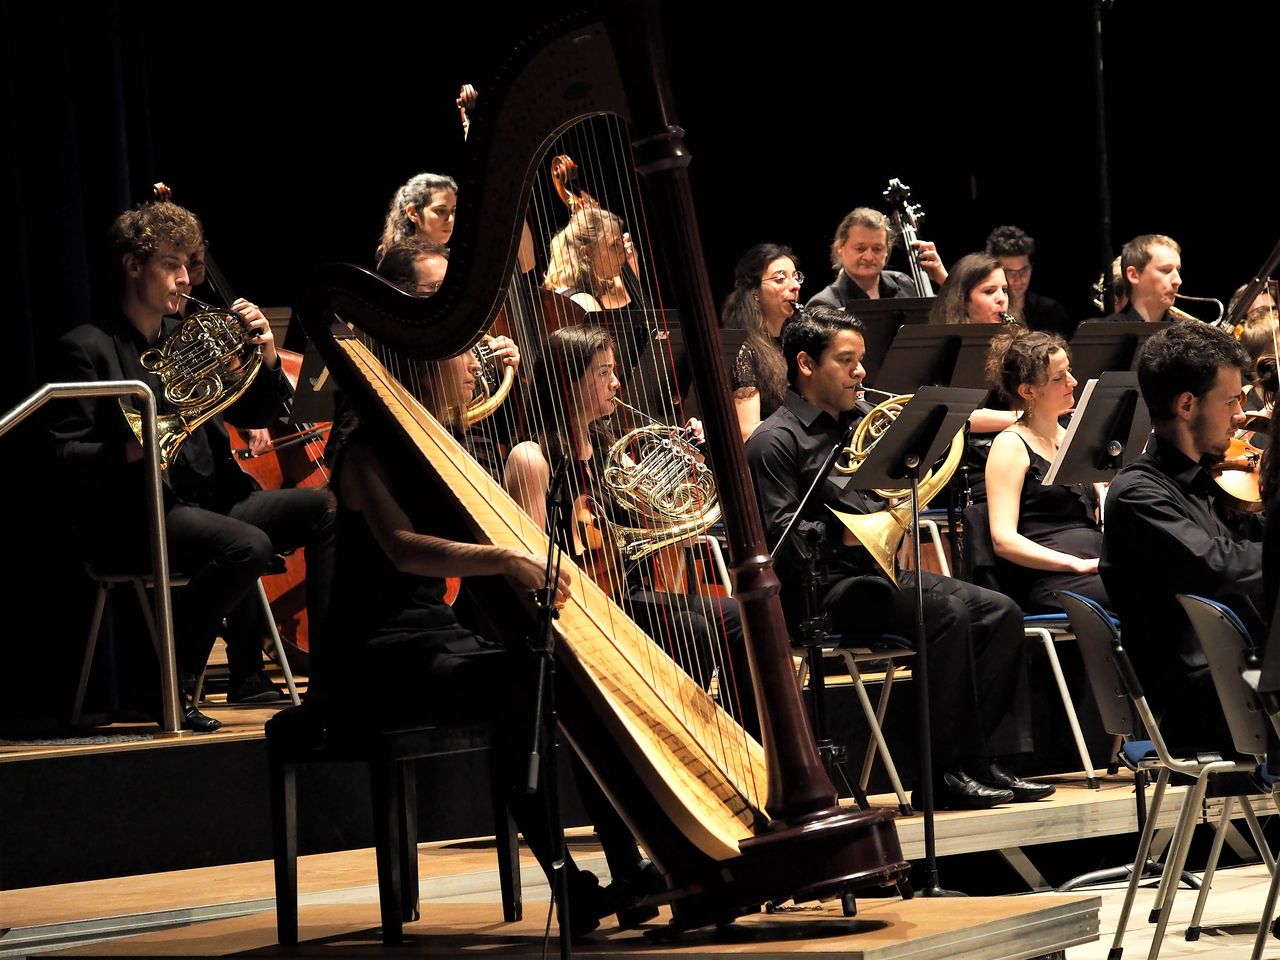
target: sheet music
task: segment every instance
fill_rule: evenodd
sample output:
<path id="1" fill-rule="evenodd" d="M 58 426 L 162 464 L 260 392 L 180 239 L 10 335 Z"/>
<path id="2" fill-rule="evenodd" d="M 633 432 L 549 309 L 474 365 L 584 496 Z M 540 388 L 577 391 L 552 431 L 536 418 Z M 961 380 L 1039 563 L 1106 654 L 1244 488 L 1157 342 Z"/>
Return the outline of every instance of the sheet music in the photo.
<path id="1" fill-rule="evenodd" d="M 1058 471 L 1075 436 L 1078 426 L 1084 419 L 1082 415 L 1087 405 L 1098 380 L 1090 379 L 1086 384 L 1081 394 L 1080 400 L 1073 414 L 1064 439 L 1057 452 L 1050 467 L 1042 481 L 1043 485 L 1047 486 L 1055 484 Z"/>

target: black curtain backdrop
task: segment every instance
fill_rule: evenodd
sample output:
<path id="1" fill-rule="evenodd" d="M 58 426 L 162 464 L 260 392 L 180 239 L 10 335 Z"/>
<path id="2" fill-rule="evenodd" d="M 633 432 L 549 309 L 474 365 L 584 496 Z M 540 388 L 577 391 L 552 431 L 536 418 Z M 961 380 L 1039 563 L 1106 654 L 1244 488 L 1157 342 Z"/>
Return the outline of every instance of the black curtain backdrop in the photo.
<path id="1" fill-rule="evenodd" d="M 2 403 L 6 410 L 43 381 L 56 338 L 114 298 L 104 239 L 111 218 L 162 179 L 203 221 L 216 258 L 237 291 L 265 306 L 288 306 L 307 267 L 327 259 L 369 263 L 393 188 L 419 170 L 456 171 L 461 144 L 452 99 L 463 80 L 484 88 L 494 60 L 521 29 L 504 7 L 481 2 L 438 13 L 419 6 L 367 4 L 330 10 L 238 3 L 187 7 L 111 0 L 85 5 L 49 1 L 0 5 L 0 108 L 3 112 L 2 223 L 12 242 L 6 261 Z M 672 82 L 694 160 L 692 173 L 713 290 L 728 293 L 735 259 L 751 244 L 769 239 L 794 246 L 809 277 L 806 298 L 829 280 L 828 247 L 838 219 L 854 205 L 878 205 L 889 177 L 904 179 L 929 216 L 922 235 L 937 242 L 946 262 L 979 248 L 992 227 L 1013 222 L 1032 233 L 1039 249 L 1033 288 L 1062 300 L 1077 317 L 1090 316 L 1089 289 L 1100 269 L 1093 5 L 1085 0 L 1059 4 L 823 5 L 804 1 L 774 8 L 664 4 Z M 1184 290 L 1224 299 L 1258 267 L 1275 242 L 1273 78 L 1268 53 L 1280 15 L 1260 5 L 1182 8 L 1146 0 L 1121 0 L 1102 14 L 1114 250 L 1136 233 L 1167 232 L 1183 244 Z M 59 504 L 45 502 L 47 467 L 33 429 L 0 440 L 8 518 L 3 588 L 11 605 L 42 590 L 78 597 L 83 587 L 60 553 Z M 75 601 L 42 608 L 40 632 L 5 630 L 12 676 L 47 666 L 52 649 L 78 649 L 84 621 Z M 31 700 L 31 683 L 14 699 L 0 689 L 0 704 Z"/>

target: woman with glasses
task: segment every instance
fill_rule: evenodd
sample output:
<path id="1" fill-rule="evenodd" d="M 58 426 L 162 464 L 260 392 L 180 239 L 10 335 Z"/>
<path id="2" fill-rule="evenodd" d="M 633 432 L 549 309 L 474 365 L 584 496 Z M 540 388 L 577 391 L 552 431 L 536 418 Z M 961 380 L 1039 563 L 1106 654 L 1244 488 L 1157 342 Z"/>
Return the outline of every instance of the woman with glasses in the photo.
<path id="1" fill-rule="evenodd" d="M 748 335 L 737 356 L 731 378 L 740 430 L 744 442 L 761 422 L 780 406 L 787 386 L 786 367 L 780 344 L 782 328 L 795 313 L 804 276 L 798 269 L 795 254 L 788 246 L 767 243 L 752 246 L 736 265 L 734 289 L 726 299 L 722 312 L 722 327 L 745 329 Z"/>

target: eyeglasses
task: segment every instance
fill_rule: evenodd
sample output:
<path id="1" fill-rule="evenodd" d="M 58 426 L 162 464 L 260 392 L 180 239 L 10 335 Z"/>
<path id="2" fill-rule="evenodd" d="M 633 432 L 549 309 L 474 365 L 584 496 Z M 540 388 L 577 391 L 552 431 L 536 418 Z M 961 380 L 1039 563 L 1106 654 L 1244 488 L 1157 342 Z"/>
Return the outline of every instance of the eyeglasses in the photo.
<path id="1" fill-rule="evenodd" d="M 1021 279 L 1029 276 L 1033 267 L 1029 265 L 1025 267 L 1017 269 L 1005 268 L 1006 277 L 1010 279 L 1016 278 Z"/>
<path id="2" fill-rule="evenodd" d="M 765 278 L 760 283 L 768 282 L 780 286 L 785 286 L 793 279 L 797 285 L 802 285 L 805 279 L 804 274 L 797 270 L 794 274 L 788 274 L 780 272 Z"/>
<path id="3" fill-rule="evenodd" d="M 420 296 L 431 296 L 435 294 L 439 291 L 441 285 L 440 281 L 422 283 L 422 282 L 415 283 L 414 288 L 415 292 Z"/>

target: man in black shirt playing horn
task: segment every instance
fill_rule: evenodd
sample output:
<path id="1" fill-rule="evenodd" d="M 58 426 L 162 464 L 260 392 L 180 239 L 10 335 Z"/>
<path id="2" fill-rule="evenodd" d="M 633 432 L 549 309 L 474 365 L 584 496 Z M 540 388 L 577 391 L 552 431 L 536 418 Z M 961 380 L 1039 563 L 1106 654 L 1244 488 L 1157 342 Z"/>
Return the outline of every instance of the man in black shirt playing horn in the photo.
<path id="1" fill-rule="evenodd" d="M 950 578 L 924 573 L 925 629 L 930 655 L 930 697 L 937 804 L 940 808 L 983 808 L 1006 802 L 1037 800 L 1053 793 L 1053 786 L 1019 779 L 992 763 L 989 757 L 1029 752 L 1031 741 L 1022 651 L 1024 640 L 1021 612 L 1009 597 Z M 781 407 L 757 428 L 746 446 L 768 539 L 776 544 L 832 447 L 869 408 L 859 401 L 864 347 L 860 323 L 850 315 L 812 308 L 785 328 L 782 341 L 790 385 Z M 863 514 L 885 507 L 876 495 L 854 490 L 835 474 L 826 478 L 778 559 L 784 609 L 791 624 L 805 619 L 807 535 L 818 533 L 822 564 L 819 594 L 834 627 L 850 645 L 882 645 L 886 634 L 912 636 L 915 613 L 912 573 L 903 573 L 901 590 L 884 576 L 867 550 L 855 542 L 826 507 Z"/>

